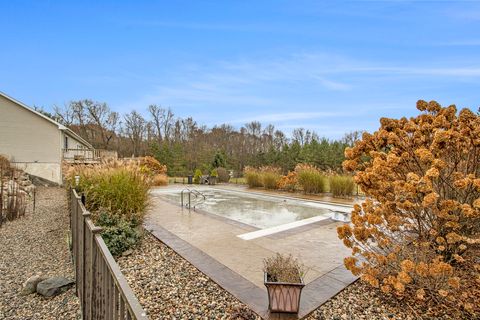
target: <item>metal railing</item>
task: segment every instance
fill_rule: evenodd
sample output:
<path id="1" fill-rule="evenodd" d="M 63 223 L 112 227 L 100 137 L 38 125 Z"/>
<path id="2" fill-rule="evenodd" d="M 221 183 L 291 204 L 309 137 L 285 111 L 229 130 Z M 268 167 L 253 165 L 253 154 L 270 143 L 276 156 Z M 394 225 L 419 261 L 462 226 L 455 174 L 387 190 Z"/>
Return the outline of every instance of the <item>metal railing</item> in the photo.
<path id="1" fill-rule="evenodd" d="M 195 208 L 206 200 L 206 195 L 199 191 L 195 189 L 186 188 L 181 191 L 181 206 L 190 209 L 192 208 L 192 200 L 193 200 L 193 208 L 195 211 Z M 187 194 L 188 196 L 188 202 L 184 202 L 184 195 Z M 192 195 L 193 195 L 193 199 L 192 199 Z"/>
<path id="2" fill-rule="evenodd" d="M 118 157 L 117 151 L 98 149 L 89 149 L 83 148 L 85 149 L 63 149 L 63 159 L 69 161 L 98 161 L 102 159 L 110 158 L 117 159 Z"/>
<path id="3" fill-rule="evenodd" d="M 75 270 L 76 293 L 79 298 L 82 315 L 82 319 L 113 319 L 117 320 L 148 319 L 144 311 L 120 270 L 118 265 L 111 254 L 100 234 L 102 228 L 95 226 L 90 218 L 90 213 L 86 209 L 76 191 L 71 189 L 70 205 L 72 245 L 71 247 Z"/>

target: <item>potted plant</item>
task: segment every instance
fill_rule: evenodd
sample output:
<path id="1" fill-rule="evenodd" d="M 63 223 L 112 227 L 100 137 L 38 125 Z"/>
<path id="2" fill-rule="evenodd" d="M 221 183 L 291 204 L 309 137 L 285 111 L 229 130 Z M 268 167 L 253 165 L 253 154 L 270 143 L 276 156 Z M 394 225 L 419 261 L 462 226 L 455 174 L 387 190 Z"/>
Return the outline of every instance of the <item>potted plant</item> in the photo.
<path id="1" fill-rule="evenodd" d="M 305 269 L 304 265 L 290 255 L 287 256 L 277 253 L 276 256 L 270 258 L 264 259 L 264 283 L 267 289 L 269 301 L 269 309 L 271 312 L 294 313 L 298 313 L 300 304 L 301 293 L 303 288 L 305 285 L 303 279 L 305 273 Z"/>

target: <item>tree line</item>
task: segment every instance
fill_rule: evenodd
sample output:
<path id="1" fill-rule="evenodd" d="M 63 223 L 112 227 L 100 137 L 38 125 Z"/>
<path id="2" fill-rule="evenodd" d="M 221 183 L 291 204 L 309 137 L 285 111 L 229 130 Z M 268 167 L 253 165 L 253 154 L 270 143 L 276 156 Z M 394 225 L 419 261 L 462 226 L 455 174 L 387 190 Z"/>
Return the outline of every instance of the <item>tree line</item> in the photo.
<path id="1" fill-rule="evenodd" d="M 224 167 L 241 173 L 245 166 L 259 166 L 270 165 L 279 167 L 286 172 L 293 169 L 297 163 L 309 163 L 326 170 L 340 170 L 345 148 L 361 138 L 361 132 L 350 132 L 341 139 L 333 140 L 318 136 L 316 132 L 302 128 L 294 129 L 290 138 L 271 124 L 264 126 L 259 121 L 252 121 L 237 129 L 228 124 L 217 125 L 209 128 L 196 122 L 192 117 L 183 118 L 175 116 L 170 108 L 164 108 L 155 104 L 148 106 L 147 117 L 134 110 L 124 114 L 111 110 L 107 104 L 87 99 L 71 102 L 61 107 L 55 106 L 53 114 L 45 113 L 68 127 L 99 149 L 116 150 L 121 157 L 133 157 L 151 155 L 167 166 L 169 175 L 182 175 L 191 174 L 196 168 L 206 172 L 215 167 Z"/>

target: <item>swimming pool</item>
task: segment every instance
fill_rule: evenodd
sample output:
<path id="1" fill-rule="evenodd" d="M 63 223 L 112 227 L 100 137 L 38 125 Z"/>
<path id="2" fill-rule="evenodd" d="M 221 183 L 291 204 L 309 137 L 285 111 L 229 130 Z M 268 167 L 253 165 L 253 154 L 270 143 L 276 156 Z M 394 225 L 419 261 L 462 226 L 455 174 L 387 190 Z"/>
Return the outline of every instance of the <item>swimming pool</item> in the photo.
<path id="1" fill-rule="evenodd" d="M 251 192 L 229 190 L 210 187 L 199 187 L 194 188 L 205 195 L 205 200 L 197 205 L 196 209 L 237 221 L 260 229 L 264 229 L 284 225 L 298 221 L 318 221 L 322 218 L 326 219 L 331 218 L 336 220 L 345 221 L 348 219 L 348 214 L 351 210 L 350 206 L 339 205 L 314 201 L 301 200 L 288 197 L 278 196 L 272 196 Z M 167 200 L 180 204 L 181 202 L 181 192 L 184 188 L 178 188 L 174 189 L 156 189 L 152 191 L 152 194 L 160 196 Z M 312 219 L 315 217 L 319 217 L 319 219 Z"/>

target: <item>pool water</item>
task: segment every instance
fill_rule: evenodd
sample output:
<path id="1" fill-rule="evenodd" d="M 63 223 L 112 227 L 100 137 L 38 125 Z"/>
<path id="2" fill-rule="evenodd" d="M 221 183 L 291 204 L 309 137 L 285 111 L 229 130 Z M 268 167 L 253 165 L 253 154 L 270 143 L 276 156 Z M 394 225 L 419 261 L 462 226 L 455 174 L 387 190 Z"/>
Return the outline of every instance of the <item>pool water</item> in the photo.
<path id="1" fill-rule="evenodd" d="M 298 200 L 286 197 L 268 196 L 247 192 L 218 189 L 207 187 L 195 188 L 204 194 L 206 198 L 203 202 L 199 202 L 196 206 L 197 209 L 237 221 L 257 228 L 264 229 L 314 217 L 321 216 L 328 218 L 343 217 L 339 212 L 349 213 L 350 208 L 343 206 L 338 206 L 331 204 L 325 204 L 313 201 Z M 179 204 L 181 203 L 181 189 L 172 190 L 166 189 L 155 189 L 152 193 Z M 188 195 L 184 195 L 184 201 L 188 202 Z M 195 204 L 193 194 L 192 197 L 192 208 Z"/>

